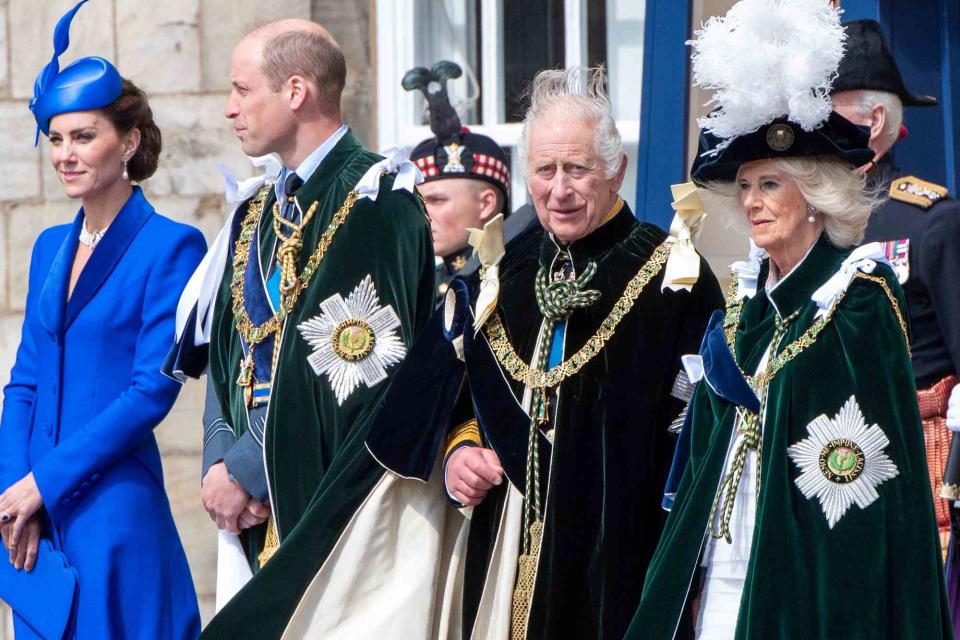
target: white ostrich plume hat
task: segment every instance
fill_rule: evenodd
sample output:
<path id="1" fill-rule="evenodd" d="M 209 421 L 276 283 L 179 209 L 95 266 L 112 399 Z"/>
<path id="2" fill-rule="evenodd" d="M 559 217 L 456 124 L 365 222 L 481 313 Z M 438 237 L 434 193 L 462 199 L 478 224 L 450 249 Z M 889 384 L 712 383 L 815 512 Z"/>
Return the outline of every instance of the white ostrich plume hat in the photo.
<path id="1" fill-rule="evenodd" d="M 738 136 L 753 132 L 770 121 L 785 116 L 809 133 L 829 118 L 832 108 L 829 92 L 844 52 L 845 33 L 840 22 L 841 11 L 828 0 L 740 0 L 722 17 L 711 17 L 688 43 L 693 47 L 692 61 L 694 84 L 714 93 L 707 105 L 715 107 L 711 113 L 698 121 L 699 127 L 726 141 L 721 147 Z"/>

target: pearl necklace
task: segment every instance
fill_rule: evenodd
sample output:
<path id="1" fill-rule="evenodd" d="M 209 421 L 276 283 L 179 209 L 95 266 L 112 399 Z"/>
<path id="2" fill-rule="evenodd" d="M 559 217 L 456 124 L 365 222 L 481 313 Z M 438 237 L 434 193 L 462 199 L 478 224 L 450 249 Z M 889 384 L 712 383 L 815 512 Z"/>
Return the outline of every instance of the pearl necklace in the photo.
<path id="1" fill-rule="evenodd" d="M 93 249 L 94 249 L 104 235 L 106 229 L 104 229 L 92 232 L 88 231 L 86 225 L 86 220 L 85 218 L 79 235 L 79 242 Z"/>

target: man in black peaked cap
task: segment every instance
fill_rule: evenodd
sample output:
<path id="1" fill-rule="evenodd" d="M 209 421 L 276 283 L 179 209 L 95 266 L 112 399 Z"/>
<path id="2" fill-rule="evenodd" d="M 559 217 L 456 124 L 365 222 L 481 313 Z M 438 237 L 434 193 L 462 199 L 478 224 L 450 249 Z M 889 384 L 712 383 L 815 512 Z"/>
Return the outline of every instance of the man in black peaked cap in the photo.
<path id="1" fill-rule="evenodd" d="M 889 195 L 889 199 L 872 213 L 864 242 L 882 242 L 906 294 L 911 330 L 912 360 L 924 430 L 931 486 L 935 500 L 938 525 L 944 544 L 950 532 L 949 499 L 960 498 L 960 486 L 955 482 L 942 482 L 951 438 L 945 419 L 948 399 L 957 383 L 960 366 L 960 296 L 956 295 L 960 284 L 960 204 L 949 195 L 946 187 L 922 179 L 894 165 L 889 151 L 904 134 L 903 107 L 936 107 L 935 97 L 909 92 L 877 22 L 869 19 L 844 23 L 847 34 L 846 53 L 833 86 L 832 98 L 835 110 L 855 123 L 870 128 L 870 147 L 877 153 L 873 162 L 865 167 L 869 179 Z"/>

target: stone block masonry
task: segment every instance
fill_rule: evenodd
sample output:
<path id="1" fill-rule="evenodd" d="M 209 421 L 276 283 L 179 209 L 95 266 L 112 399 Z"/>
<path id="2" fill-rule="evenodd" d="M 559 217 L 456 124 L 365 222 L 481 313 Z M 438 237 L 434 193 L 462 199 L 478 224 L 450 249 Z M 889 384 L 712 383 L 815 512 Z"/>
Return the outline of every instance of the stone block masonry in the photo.
<path id="1" fill-rule="evenodd" d="M 61 59 L 62 66 L 81 56 L 100 55 L 113 61 L 120 71 L 146 91 L 165 140 L 158 173 L 141 186 L 160 213 L 200 228 L 210 243 L 226 218 L 222 199 L 223 179 L 216 165 L 223 165 L 242 179 L 253 172 L 222 113 L 230 88 L 229 70 L 231 49 L 251 27 L 274 20 L 293 17 L 317 19 L 343 44 L 348 66 L 348 87 L 343 100 L 345 119 L 364 141 L 371 131 L 370 0 L 167 0 L 161 3 L 138 0 L 92 0 L 82 8 L 72 27 L 70 49 Z M 49 146 L 44 139 L 34 148 L 35 124 L 27 107 L 36 75 L 52 55 L 52 27 L 76 0 L 0 0 L 0 161 L 0 385 L 6 384 L 19 342 L 31 250 L 37 235 L 48 226 L 71 222 L 80 204 L 67 198 L 49 162 Z M 164 459 L 166 486 L 195 580 L 204 623 L 213 615 L 216 559 L 216 530 L 200 503 L 199 479 L 204 382 L 190 381 L 183 389 L 179 400 L 157 432 Z M 0 640 L 12 639 L 8 612 L 0 612 Z"/>

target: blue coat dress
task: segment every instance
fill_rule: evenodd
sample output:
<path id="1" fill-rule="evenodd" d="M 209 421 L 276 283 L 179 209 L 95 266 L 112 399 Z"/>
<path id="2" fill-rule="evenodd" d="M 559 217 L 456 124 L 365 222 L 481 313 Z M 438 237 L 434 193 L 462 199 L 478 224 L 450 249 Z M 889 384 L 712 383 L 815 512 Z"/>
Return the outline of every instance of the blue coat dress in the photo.
<path id="1" fill-rule="evenodd" d="M 66 636 L 84 640 L 143 638 L 148 640 L 197 638 L 200 627 L 195 590 L 164 488 L 160 454 L 153 431 L 173 405 L 180 386 L 162 375 L 159 370 L 172 339 L 177 298 L 205 252 L 205 240 L 197 230 L 158 215 L 137 187 L 89 258 L 68 301 L 68 285 L 83 218 L 81 210 L 73 224 L 49 228 L 40 235 L 33 249 L 23 332 L 9 384 L 5 387 L 0 432 L 0 488 L 5 489 L 32 470 L 42 496 L 46 517 L 44 536 L 75 571 L 78 585 Z M 17 639 L 35 637 L 35 632 L 17 616 Z M 31 583 L 38 598 L 47 597 L 42 579 Z"/>

